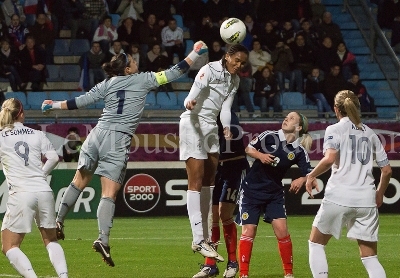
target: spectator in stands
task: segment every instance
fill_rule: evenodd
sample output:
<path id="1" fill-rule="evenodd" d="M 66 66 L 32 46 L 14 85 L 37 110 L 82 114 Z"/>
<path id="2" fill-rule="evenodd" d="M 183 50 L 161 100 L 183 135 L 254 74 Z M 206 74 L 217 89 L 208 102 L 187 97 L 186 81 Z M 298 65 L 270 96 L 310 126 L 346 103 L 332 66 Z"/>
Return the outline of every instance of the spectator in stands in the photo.
<path id="1" fill-rule="evenodd" d="M 63 145 L 63 158 L 64 162 L 78 162 L 80 151 L 82 144 L 82 142 L 79 135 L 79 129 L 76 127 L 71 127 L 68 129 L 68 133 L 66 137 L 67 142 Z"/>
<path id="2" fill-rule="evenodd" d="M 325 75 L 325 79 L 323 89 L 323 93 L 329 104 L 331 108 L 332 110 L 334 106 L 334 98 L 338 91 L 345 90 L 347 86 L 346 81 L 340 71 L 340 66 L 341 65 L 337 64 L 331 67 L 331 70 L 329 74 Z"/>
<path id="3" fill-rule="evenodd" d="M 312 48 L 313 51 L 317 51 L 319 47 L 319 39 L 318 34 L 312 27 L 312 23 L 308 20 L 307 19 L 303 21 L 301 25 L 301 30 L 298 31 L 296 35 L 301 35 L 303 36 L 305 40 L 305 44 Z"/>
<path id="4" fill-rule="evenodd" d="M 83 30 L 86 34 L 85 39 L 91 40 L 90 34 L 91 30 L 91 19 L 87 18 L 84 15 L 85 11 L 85 7 L 81 0 L 61 0 L 61 4 L 63 8 L 63 21 L 66 26 L 71 29 L 71 39 L 76 39 L 77 37 L 78 29 Z"/>
<path id="5" fill-rule="evenodd" d="M 341 71 L 343 76 L 345 80 L 349 80 L 354 74 L 359 74 L 359 70 L 355 55 L 347 49 L 347 48 L 344 42 L 340 42 L 338 45 L 337 50 L 337 55 L 339 59 L 341 62 Z"/>
<path id="6" fill-rule="evenodd" d="M 157 20 L 156 24 L 160 26 L 162 28 L 166 26 L 168 21 L 172 16 L 170 9 L 171 5 L 169 1 L 161 0 L 146 0 L 144 3 L 144 13 L 147 14 L 154 14 Z"/>
<path id="7" fill-rule="evenodd" d="M 249 53 L 249 63 L 251 64 L 252 70 L 252 75 L 254 75 L 257 71 L 261 71 L 265 66 L 269 66 L 272 70 L 272 64 L 270 64 L 271 60 L 271 56 L 268 52 L 261 49 L 261 45 L 259 40 L 258 39 L 254 39 L 252 45 L 252 49 Z"/>
<path id="8" fill-rule="evenodd" d="M 168 19 L 168 26 L 163 27 L 161 34 L 162 41 L 162 45 L 165 50 L 168 54 L 169 62 L 171 66 L 173 63 L 174 54 L 177 54 L 179 58 L 179 61 L 183 60 L 185 56 L 185 46 L 183 40 L 183 32 L 182 28 L 178 27 L 175 18 Z"/>
<path id="9" fill-rule="evenodd" d="M 83 54 L 80 58 L 79 63 L 83 71 L 87 71 L 89 73 L 86 75 L 89 79 L 87 83 L 88 87 L 83 89 L 87 91 L 95 85 L 105 79 L 105 75 L 102 66 L 105 61 L 105 53 L 102 52 L 99 42 L 92 42 L 91 50 Z"/>
<path id="10" fill-rule="evenodd" d="M 311 20 L 313 24 L 317 25 L 322 23 L 323 14 L 326 12 L 326 7 L 323 5 L 321 0 L 312 0 L 311 3 L 312 18 Z"/>
<path id="11" fill-rule="evenodd" d="M 315 54 L 311 47 L 305 44 L 305 40 L 303 36 L 299 34 L 299 35 L 296 36 L 295 41 L 291 48 L 293 55 L 294 62 L 293 65 L 294 69 L 297 69 L 301 71 L 303 79 L 307 78 L 308 74 L 310 74 L 313 67 L 315 63 Z"/>
<path id="12" fill-rule="evenodd" d="M 337 52 L 337 48 L 333 47 L 332 41 L 330 37 L 325 37 L 322 42 L 321 46 L 320 46 L 316 56 L 316 65 L 322 70 L 324 75 L 328 74 L 331 70 L 332 66 L 337 65 L 341 65 L 341 61 L 340 61 L 336 52 Z M 332 97 L 332 101 L 333 103 L 334 94 Z"/>
<path id="13" fill-rule="evenodd" d="M 122 21 L 122 25 L 117 28 L 118 38 L 118 40 L 121 41 L 122 46 L 126 53 L 128 50 L 129 46 L 133 43 L 138 43 L 139 41 L 139 31 L 140 27 L 138 21 L 135 22 L 133 19 L 128 17 Z"/>
<path id="14" fill-rule="evenodd" d="M 36 18 L 37 14 L 42 13 L 46 14 L 48 16 L 52 16 L 52 10 L 53 2 L 55 1 L 49 0 L 39 0 L 37 1 L 24 1 L 24 12 L 26 17 L 25 22 L 26 26 L 30 27 L 34 25 L 36 21 Z"/>
<path id="15" fill-rule="evenodd" d="M 116 55 L 121 53 L 125 53 L 124 48 L 123 50 L 122 45 L 120 41 L 118 40 L 116 40 L 112 42 L 112 45 L 109 50 L 106 54 L 105 62 L 110 62 L 112 58 Z"/>
<path id="16" fill-rule="evenodd" d="M 122 25 L 125 19 L 130 18 L 135 21 L 136 24 L 133 25 L 139 25 L 140 22 L 144 22 L 143 15 L 144 11 L 143 6 L 143 1 L 141 0 L 122 0 L 118 7 L 116 11 L 116 13 L 121 15 L 120 20 L 120 24 L 122 21 Z"/>
<path id="17" fill-rule="evenodd" d="M 209 62 L 217 61 L 221 60 L 223 56 L 225 53 L 226 52 L 222 49 L 221 44 L 219 40 L 216 40 L 212 42 L 211 46 L 212 46 L 210 50 L 209 48 Z"/>
<path id="18" fill-rule="evenodd" d="M 209 15 L 212 23 L 217 26 L 222 18 L 230 16 L 228 11 L 229 7 L 230 0 L 211 0 L 206 2 L 206 10 L 205 14 Z"/>
<path id="19" fill-rule="evenodd" d="M 247 33 L 250 34 L 252 39 L 258 39 L 259 35 L 263 31 L 260 25 L 254 20 L 254 16 L 249 14 L 248 13 L 245 17 L 244 21 L 243 21 L 246 26 L 247 30 Z"/>
<path id="20" fill-rule="evenodd" d="M 166 51 L 161 51 L 161 45 L 156 43 L 155 43 L 147 54 L 146 57 L 147 60 L 146 65 L 147 66 L 146 71 L 160 72 L 161 71 L 167 68 L 168 68 L 169 64 L 168 55 Z"/>
<path id="21" fill-rule="evenodd" d="M 234 0 L 230 2 L 228 9 L 228 16 L 231 17 L 237 18 L 243 21 L 244 23 L 246 16 L 250 15 L 249 16 L 253 18 L 257 17 L 256 16 L 256 13 L 253 4 L 253 2 L 248 0 Z"/>
<path id="22" fill-rule="evenodd" d="M 287 46 L 282 40 L 277 43 L 276 48 L 271 54 L 271 60 L 273 64 L 275 73 L 278 81 L 279 89 L 281 93 L 285 92 L 285 78 L 289 79 L 289 91 L 303 92 L 303 80 L 301 71 L 296 69 L 292 69 L 291 65 L 294 61 L 292 52 L 289 46 Z"/>
<path id="23" fill-rule="evenodd" d="M 55 38 L 55 34 L 51 20 L 47 16 L 46 14 L 42 13 L 36 15 L 36 21 L 34 25 L 28 28 L 30 34 L 35 38 L 36 44 L 40 46 L 45 50 L 46 56 L 46 64 L 54 64 L 53 58 L 54 42 Z"/>
<path id="24" fill-rule="evenodd" d="M 284 0 L 284 21 L 291 21 L 293 28 L 296 32 L 300 29 L 301 24 L 306 18 L 310 18 L 312 17 L 312 13 L 310 4 L 310 0 Z"/>
<path id="25" fill-rule="evenodd" d="M 155 43 L 147 54 L 146 57 L 146 71 L 160 72 L 166 69 L 170 66 L 167 52 L 161 50 L 161 45 L 156 43 Z M 172 84 L 168 83 L 159 87 L 158 87 L 157 91 L 173 92 Z"/>
<path id="26" fill-rule="evenodd" d="M 391 29 L 392 31 L 390 44 L 394 49 L 397 53 L 400 53 L 400 2 L 396 0 L 384 0 L 378 7 L 377 20 L 379 25 L 382 29 L 384 28 Z"/>
<path id="27" fill-rule="evenodd" d="M 257 13 L 257 20 L 262 23 L 264 24 L 268 22 L 270 22 L 274 28 L 278 28 L 278 25 L 282 22 L 284 17 L 283 13 L 285 9 L 283 0 L 262 0 L 264 1 L 260 1 L 258 6 Z M 271 51 L 273 50 L 272 48 Z"/>
<path id="28" fill-rule="evenodd" d="M 347 89 L 353 92 L 358 97 L 360 104 L 360 109 L 362 113 L 367 113 L 366 116 L 371 116 L 376 117 L 376 108 L 374 103 L 374 99 L 369 95 L 366 88 L 362 83 L 360 79 L 358 74 L 353 74 L 351 78 L 351 79 L 348 80 L 347 85 Z"/>
<path id="29" fill-rule="evenodd" d="M 103 18 L 103 22 L 98 27 L 95 32 L 93 39 L 93 41 L 99 42 L 103 52 L 107 53 L 110 48 L 110 43 L 118 39 L 118 34 L 115 26 L 112 25 L 112 18 L 108 15 Z"/>
<path id="30" fill-rule="evenodd" d="M 324 82 L 323 78 L 320 74 L 320 71 L 318 67 L 314 67 L 309 75 L 308 75 L 305 86 L 306 98 L 307 96 L 306 103 L 311 102 L 316 104 L 318 112 L 318 117 L 323 118 L 325 112 L 329 113 L 329 117 L 336 117 L 332 109 L 324 95 Z"/>
<path id="31" fill-rule="evenodd" d="M 21 22 L 24 22 L 26 17 L 25 16 L 22 5 L 21 4 L 19 0 L 6 0 L 2 3 L 1 8 L 4 16 L 5 22 L 7 26 L 11 24 L 11 16 L 15 14 L 19 16 Z"/>
<path id="32" fill-rule="evenodd" d="M 10 41 L 9 30 L 8 32 L 8 27 L 5 22 L 4 20 L 0 20 L 0 40 L 5 40 Z"/>
<path id="33" fill-rule="evenodd" d="M 205 2 L 202 1 L 204 0 L 185 0 L 182 5 L 182 12 L 183 22 L 185 26 L 189 28 L 190 36 L 192 39 L 196 38 L 197 31 L 197 27 L 201 24 L 204 13 L 205 14 L 206 10 L 206 6 Z"/>
<path id="34" fill-rule="evenodd" d="M 139 49 L 139 44 L 135 43 L 131 44 L 128 51 L 127 51 L 136 62 L 137 66 L 139 70 L 139 72 L 142 72 L 143 70 L 141 60 Z"/>
<path id="35" fill-rule="evenodd" d="M 15 47 L 17 49 L 21 50 L 24 48 L 25 44 L 25 38 L 27 34 L 29 32 L 25 25 L 20 21 L 20 17 L 18 15 L 14 14 L 11 18 L 11 24 L 8 29 L 9 32 L 10 42 L 11 47 Z"/>
<path id="36" fill-rule="evenodd" d="M 209 62 L 209 57 L 208 53 L 202 55 L 196 60 L 197 61 L 193 63 L 188 72 L 188 77 L 195 79 L 196 76 L 200 69 Z"/>
<path id="37" fill-rule="evenodd" d="M 344 40 L 343 39 L 342 34 L 340 28 L 337 24 L 332 21 L 332 14 L 329 12 L 325 12 L 322 19 L 322 23 L 317 26 L 317 30 L 319 38 L 322 39 L 326 37 L 330 37 L 332 41 L 334 48 L 336 48 L 339 42 Z"/>
<path id="38" fill-rule="evenodd" d="M 149 14 L 146 23 L 141 26 L 139 34 L 140 44 L 140 54 L 142 57 L 146 57 L 149 50 L 154 44 L 158 44 L 161 45 L 161 29 L 157 23 L 156 25 L 156 16 L 153 14 Z"/>
<path id="39" fill-rule="evenodd" d="M 104 0 L 84 0 L 85 11 L 83 15 L 83 18 L 90 21 L 90 30 L 89 37 L 90 39 L 94 37 L 97 28 L 98 28 L 100 20 L 104 18 L 104 17 L 107 13 L 107 11 Z"/>
<path id="40" fill-rule="evenodd" d="M 260 41 L 261 45 L 263 49 L 270 53 L 274 50 L 280 38 L 275 29 L 275 28 L 271 22 L 267 22 L 263 31 L 261 32 L 260 33 L 258 37 Z"/>
<path id="41" fill-rule="evenodd" d="M 45 72 L 46 59 L 44 50 L 39 46 L 35 44 L 35 39 L 30 35 L 26 37 L 26 45 L 19 53 L 19 57 L 21 64 L 20 70 L 20 74 L 23 83 L 20 87 L 26 88 L 26 84 L 31 81 L 31 88 L 33 92 L 42 90 L 42 85 L 46 80 L 46 70 Z"/>
<path id="42" fill-rule="evenodd" d="M 244 104 L 248 113 L 250 117 L 256 118 L 259 115 L 254 114 L 254 108 L 250 96 L 250 91 L 252 91 L 253 85 L 252 66 L 248 61 L 237 73 L 240 79 L 238 90 L 234 97 L 231 110 L 235 112 L 240 112 L 240 104 Z"/>
<path id="43" fill-rule="evenodd" d="M 285 43 L 286 45 L 291 46 L 294 42 L 296 34 L 296 33 L 292 25 L 291 21 L 285 21 L 283 25 L 283 27 L 279 34 L 281 38 Z"/>
<path id="44" fill-rule="evenodd" d="M 214 41 L 220 41 L 221 45 L 223 42 L 220 36 L 220 34 L 219 27 L 213 24 L 213 23 L 210 16 L 208 15 L 204 15 L 202 19 L 201 23 L 197 28 L 197 32 L 194 36 L 195 41 L 196 40 L 200 40 L 204 41 L 207 45 L 212 45 L 213 40 Z"/>
<path id="45" fill-rule="evenodd" d="M 0 62 L 0 73 L 2 77 L 8 78 L 11 87 L 14 92 L 21 90 L 21 85 L 22 81 L 18 71 L 20 66 L 20 63 L 17 50 L 11 48 L 9 42 L 4 39 L 1 41 Z"/>
<path id="46" fill-rule="evenodd" d="M 264 67 L 260 72 L 256 74 L 255 79 L 255 85 L 254 104 L 260 108 L 262 115 L 266 115 L 269 111 L 268 107 L 273 105 L 274 113 L 275 114 L 282 112 L 282 108 L 280 104 L 280 94 L 278 90 L 277 85 L 276 79 L 269 67 Z"/>

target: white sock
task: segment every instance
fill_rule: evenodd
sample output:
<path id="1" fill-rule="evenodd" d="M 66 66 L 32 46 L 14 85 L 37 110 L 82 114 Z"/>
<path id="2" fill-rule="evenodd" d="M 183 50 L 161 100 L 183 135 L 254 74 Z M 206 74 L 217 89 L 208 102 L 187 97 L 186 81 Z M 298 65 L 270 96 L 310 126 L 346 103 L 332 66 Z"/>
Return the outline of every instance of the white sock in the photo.
<path id="1" fill-rule="evenodd" d="M 200 196 L 200 192 L 197 191 L 187 190 L 187 209 L 190 222 L 193 236 L 193 241 L 194 243 L 198 243 L 204 239 L 202 220 Z"/>
<path id="2" fill-rule="evenodd" d="M 47 250 L 49 255 L 50 260 L 53 266 L 57 273 L 59 278 L 64 278 L 68 277 L 68 273 L 66 261 L 65 257 L 64 252 L 61 246 L 58 242 L 50 242 L 46 247 Z"/>
<path id="3" fill-rule="evenodd" d="M 6 256 L 10 262 L 12 266 L 16 269 L 19 274 L 26 278 L 36 278 L 37 276 L 32 266 L 30 261 L 26 255 L 17 247 L 15 247 L 10 249 L 6 252 Z"/>
<path id="4" fill-rule="evenodd" d="M 309 241 L 309 262 L 310 268 L 314 278 L 327 278 L 328 276 L 328 266 L 325 251 L 325 247 L 326 246 Z"/>
<path id="5" fill-rule="evenodd" d="M 202 222 L 203 232 L 204 238 L 209 239 L 211 238 L 212 220 L 212 195 L 214 187 L 215 186 L 212 186 L 208 187 L 202 187 L 200 194 L 200 208 L 202 216 Z"/>
<path id="6" fill-rule="evenodd" d="M 365 257 L 361 258 L 363 264 L 367 271 L 369 275 L 369 278 L 386 278 L 386 274 L 385 271 L 379 261 L 377 257 L 377 255 L 373 256 Z"/>

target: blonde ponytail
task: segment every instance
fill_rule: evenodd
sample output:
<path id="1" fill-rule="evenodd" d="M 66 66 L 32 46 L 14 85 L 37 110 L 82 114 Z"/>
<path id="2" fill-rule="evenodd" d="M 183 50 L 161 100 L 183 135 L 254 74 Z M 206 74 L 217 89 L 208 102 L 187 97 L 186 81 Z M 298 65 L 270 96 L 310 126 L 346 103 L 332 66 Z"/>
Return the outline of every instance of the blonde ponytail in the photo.
<path id="1" fill-rule="evenodd" d="M 2 105 L 0 113 L 0 129 L 3 129 L 7 127 L 12 129 L 14 127 L 14 123 L 15 121 L 23 111 L 23 107 L 21 102 L 17 99 L 15 98 L 12 98 L 5 100 Z"/>
<path id="2" fill-rule="evenodd" d="M 348 90 L 342 90 L 337 93 L 335 97 L 335 105 L 338 109 L 340 113 L 343 117 L 349 117 L 350 120 L 357 128 L 362 129 L 362 125 L 360 113 L 360 103 L 358 98 L 352 91 Z"/>

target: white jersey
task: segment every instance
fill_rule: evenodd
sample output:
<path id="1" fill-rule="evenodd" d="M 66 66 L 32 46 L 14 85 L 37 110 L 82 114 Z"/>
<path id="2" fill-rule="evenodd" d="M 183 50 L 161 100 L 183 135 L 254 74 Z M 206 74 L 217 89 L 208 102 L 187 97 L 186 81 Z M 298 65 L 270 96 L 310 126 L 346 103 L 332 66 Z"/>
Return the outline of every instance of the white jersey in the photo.
<path id="1" fill-rule="evenodd" d="M 353 207 L 376 207 L 376 190 L 374 178 L 372 174 L 373 166 L 373 160 L 375 159 L 379 167 L 383 167 L 389 164 L 387 155 L 377 135 L 367 126 L 364 124 L 362 130 L 357 129 L 348 117 L 344 117 L 337 123 L 330 126 L 326 129 L 323 148 L 325 153 L 327 149 L 334 149 L 338 151 L 339 157 L 332 167 L 331 176 L 328 181 L 325 191 L 325 199 L 339 205 Z"/>
<path id="2" fill-rule="evenodd" d="M 193 115 L 197 115 L 203 120 L 209 123 L 216 123 L 218 114 L 221 112 L 221 116 L 220 116 L 223 127 L 230 126 L 231 108 L 235 94 L 238 88 L 240 79 L 238 75 L 231 75 L 222 65 L 222 61 L 215 61 L 207 64 L 201 68 L 196 76 L 194 83 L 185 101 L 185 103 L 189 100 L 194 100 L 198 101 L 192 110 L 186 110 L 181 116 L 181 118 Z"/>
<path id="3" fill-rule="evenodd" d="M 52 169 L 58 162 L 58 156 L 51 143 L 42 131 L 37 130 L 24 126 L 22 123 L 16 122 L 13 129 L 7 128 L 0 131 L 0 156 L 4 174 L 8 184 L 10 194 L 23 191 L 28 192 L 52 191 L 46 180 L 47 174 L 45 168 Z M 42 161 L 42 153 L 49 159 L 44 167 Z"/>

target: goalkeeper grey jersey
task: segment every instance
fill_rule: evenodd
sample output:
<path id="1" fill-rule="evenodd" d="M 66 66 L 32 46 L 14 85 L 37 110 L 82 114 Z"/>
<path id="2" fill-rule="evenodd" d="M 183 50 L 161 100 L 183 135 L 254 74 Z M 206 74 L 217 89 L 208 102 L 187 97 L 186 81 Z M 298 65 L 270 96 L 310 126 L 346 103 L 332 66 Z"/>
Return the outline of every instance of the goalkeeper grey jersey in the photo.
<path id="1" fill-rule="evenodd" d="M 152 89 L 175 79 L 179 78 L 182 74 L 178 67 L 174 67 L 161 73 L 149 72 L 140 73 L 124 76 L 119 76 L 108 78 L 94 86 L 90 91 L 85 94 L 75 98 L 77 107 L 80 108 L 87 106 L 101 99 L 104 99 L 105 107 L 99 120 L 97 126 L 101 128 L 118 131 L 133 135 L 139 123 L 144 107 L 147 93 Z"/>

